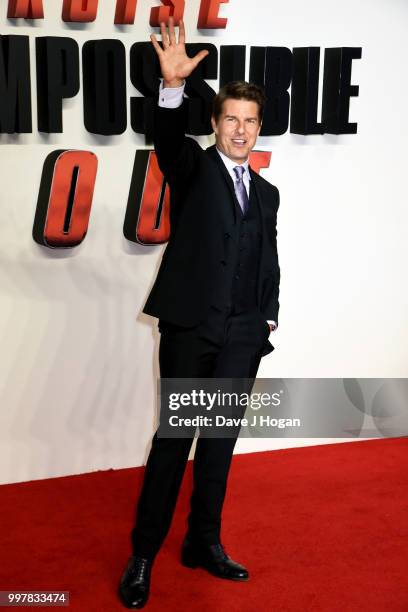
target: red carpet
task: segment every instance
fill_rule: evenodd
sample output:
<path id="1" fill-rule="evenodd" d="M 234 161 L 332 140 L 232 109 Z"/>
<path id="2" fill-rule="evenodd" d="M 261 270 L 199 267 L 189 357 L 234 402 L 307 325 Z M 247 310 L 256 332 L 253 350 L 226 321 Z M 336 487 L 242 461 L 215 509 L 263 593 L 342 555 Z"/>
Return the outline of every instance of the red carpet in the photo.
<path id="1" fill-rule="evenodd" d="M 151 596 L 146 609 L 152 612 L 189 609 L 198 612 L 223 611 L 354 612 L 408 612 L 408 438 L 344 443 L 235 456 L 229 482 L 229 492 L 225 506 L 223 540 L 230 556 L 248 566 L 252 577 L 248 583 L 231 583 L 214 578 L 202 570 L 190 570 L 179 565 L 179 546 L 183 536 L 191 481 L 191 463 L 187 473 L 171 531 L 154 566 Z M 143 470 L 138 468 L 1 486 L 0 491 L 2 518 L 0 590 L 19 589 L 69 590 L 71 594 L 70 611 L 109 612 L 124 610 L 116 598 L 117 583 L 130 552 L 129 534 Z"/>

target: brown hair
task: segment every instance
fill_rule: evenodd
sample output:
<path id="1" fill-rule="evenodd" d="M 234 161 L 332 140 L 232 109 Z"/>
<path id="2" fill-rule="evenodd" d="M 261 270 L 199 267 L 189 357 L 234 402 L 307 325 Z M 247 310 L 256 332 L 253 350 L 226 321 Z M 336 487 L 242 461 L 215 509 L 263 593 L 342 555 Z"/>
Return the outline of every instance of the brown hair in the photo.
<path id="1" fill-rule="evenodd" d="M 212 114 L 217 124 L 222 111 L 225 100 L 230 98 L 238 100 L 242 99 L 249 101 L 255 101 L 258 105 L 258 115 L 260 122 L 262 119 L 263 111 L 266 98 L 263 89 L 256 84 L 243 81 L 232 81 L 223 86 L 213 100 L 213 109 Z"/>

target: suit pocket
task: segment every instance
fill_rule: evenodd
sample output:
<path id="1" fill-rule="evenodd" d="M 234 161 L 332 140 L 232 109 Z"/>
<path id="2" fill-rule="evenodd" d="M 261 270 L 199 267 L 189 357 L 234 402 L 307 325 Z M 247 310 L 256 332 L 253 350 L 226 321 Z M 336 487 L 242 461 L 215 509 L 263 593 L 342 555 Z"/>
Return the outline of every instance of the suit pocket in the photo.
<path id="1" fill-rule="evenodd" d="M 261 309 L 257 308 L 256 311 L 262 329 L 267 338 L 269 337 L 270 332 L 270 328 L 263 314 L 260 310 Z"/>

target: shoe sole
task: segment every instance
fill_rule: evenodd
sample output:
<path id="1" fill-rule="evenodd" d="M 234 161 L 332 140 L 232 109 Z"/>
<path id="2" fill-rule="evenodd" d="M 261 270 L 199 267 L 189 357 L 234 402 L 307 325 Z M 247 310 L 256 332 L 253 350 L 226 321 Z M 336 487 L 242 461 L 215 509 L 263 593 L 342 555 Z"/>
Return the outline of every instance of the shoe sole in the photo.
<path id="1" fill-rule="evenodd" d="M 205 570 L 212 575 L 218 578 L 234 581 L 241 582 L 246 582 L 249 580 L 249 576 L 247 577 L 232 577 L 218 574 L 203 564 L 200 564 L 199 562 L 183 558 L 182 557 L 181 564 L 185 567 L 191 569 L 195 569 L 200 568 Z"/>

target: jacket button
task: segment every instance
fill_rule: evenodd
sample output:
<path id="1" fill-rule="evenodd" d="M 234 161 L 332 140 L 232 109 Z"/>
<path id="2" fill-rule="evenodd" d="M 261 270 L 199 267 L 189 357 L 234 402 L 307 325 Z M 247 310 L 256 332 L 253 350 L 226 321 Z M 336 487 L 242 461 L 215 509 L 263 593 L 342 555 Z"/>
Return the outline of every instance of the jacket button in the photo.
<path id="1" fill-rule="evenodd" d="M 228 233 L 226 233 L 224 234 L 225 238 L 229 238 L 230 236 L 230 234 Z"/>

